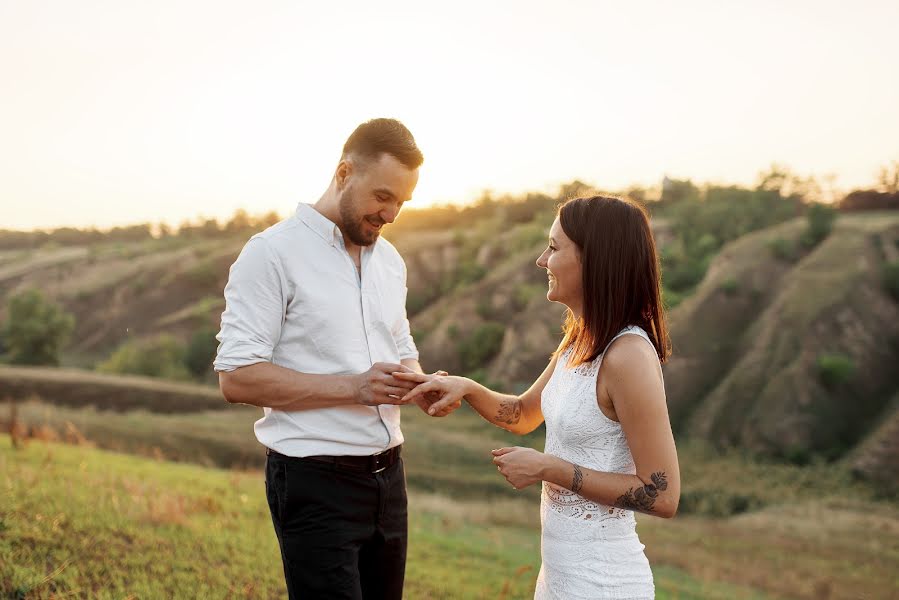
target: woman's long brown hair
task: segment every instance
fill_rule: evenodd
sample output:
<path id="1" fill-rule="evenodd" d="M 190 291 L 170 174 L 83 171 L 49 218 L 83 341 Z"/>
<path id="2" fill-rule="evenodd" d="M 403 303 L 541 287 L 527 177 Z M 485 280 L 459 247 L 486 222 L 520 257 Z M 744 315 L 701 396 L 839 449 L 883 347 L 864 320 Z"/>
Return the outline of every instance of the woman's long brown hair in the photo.
<path id="1" fill-rule="evenodd" d="M 663 364 L 670 354 L 670 344 L 662 298 L 659 260 L 646 209 L 631 200 L 615 197 L 595 196 L 569 200 L 559 207 L 559 217 L 562 230 L 578 247 L 581 255 L 583 290 L 583 314 L 579 319 L 568 310 L 563 330 L 564 338 L 559 350 L 573 346 L 568 365 L 572 367 L 595 359 L 621 330 L 630 325 L 638 325 L 647 332 Z"/>

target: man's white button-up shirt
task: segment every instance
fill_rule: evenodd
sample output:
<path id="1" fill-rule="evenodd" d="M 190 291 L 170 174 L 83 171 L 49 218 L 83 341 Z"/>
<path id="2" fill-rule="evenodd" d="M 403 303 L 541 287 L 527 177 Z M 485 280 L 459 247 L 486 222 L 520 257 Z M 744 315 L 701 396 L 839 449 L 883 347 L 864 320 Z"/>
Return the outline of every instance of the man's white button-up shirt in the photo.
<path id="1" fill-rule="evenodd" d="M 366 371 L 375 363 L 419 358 L 406 315 L 406 267 L 397 250 L 384 238 L 361 250 L 361 277 L 346 249 L 340 229 L 311 205 L 301 203 L 293 216 L 251 237 L 232 266 L 224 293 L 226 301 L 214 370 L 227 371 L 265 361 L 308 374 L 358 374 Z M 257 439 L 264 445 L 288 456 L 373 454 L 402 443 L 399 406 L 377 406 L 349 405 L 289 412 L 264 408 L 264 415 L 254 426 Z"/>

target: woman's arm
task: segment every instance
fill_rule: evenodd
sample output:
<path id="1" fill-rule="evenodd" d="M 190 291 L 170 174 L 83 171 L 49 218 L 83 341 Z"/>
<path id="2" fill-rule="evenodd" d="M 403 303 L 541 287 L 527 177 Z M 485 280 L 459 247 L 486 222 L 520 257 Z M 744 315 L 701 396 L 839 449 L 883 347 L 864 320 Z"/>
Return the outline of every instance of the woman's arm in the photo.
<path id="1" fill-rule="evenodd" d="M 596 386 L 603 385 L 612 400 L 619 421 L 627 439 L 636 467 L 636 475 L 595 471 L 528 448 L 504 448 L 494 451 L 494 462 L 517 490 L 543 480 L 571 490 L 590 500 L 603 504 L 668 518 L 676 513 L 680 495 L 680 479 L 677 455 L 668 415 L 663 384 L 656 356 L 649 345 L 634 336 L 624 336 L 606 352 Z"/>
<path id="2" fill-rule="evenodd" d="M 415 397 L 412 401 L 424 412 L 436 416 L 445 416 L 450 413 L 459 408 L 461 404 L 461 400 L 457 403 L 449 407 L 440 414 L 435 415 L 427 411 L 436 398 L 430 395 L 425 394 Z M 408 358 L 401 360 L 401 364 L 405 367 L 419 374 L 425 374 L 417 359 Z M 443 376 L 448 375 L 446 371 L 438 371 L 433 374 Z M 403 382 L 408 384 L 409 382 Z"/>
<path id="3" fill-rule="evenodd" d="M 403 402 L 414 401 L 416 397 L 428 393 L 440 393 L 440 399 L 433 403 L 428 412 L 437 416 L 456 405 L 463 398 L 486 420 L 506 430 L 522 435 L 529 433 L 538 427 L 543 421 L 543 417 L 540 402 L 542 392 L 552 374 L 557 360 L 554 356 L 541 375 L 528 390 L 519 396 L 504 394 L 493 391 L 468 378 L 451 376 L 422 375 L 409 373 L 393 373 L 395 378 L 418 383 L 417 387 L 403 398 Z"/>

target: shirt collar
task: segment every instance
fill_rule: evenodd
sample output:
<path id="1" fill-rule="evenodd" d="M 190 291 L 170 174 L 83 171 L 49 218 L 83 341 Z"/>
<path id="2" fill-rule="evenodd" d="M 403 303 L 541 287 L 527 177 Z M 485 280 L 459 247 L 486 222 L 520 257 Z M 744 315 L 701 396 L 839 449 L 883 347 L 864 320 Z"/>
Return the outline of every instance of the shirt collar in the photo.
<path id="1" fill-rule="evenodd" d="M 329 244 L 333 245 L 337 244 L 339 240 L 342 240 L 342 235 L 339 228 L 336 224 L 316 210 L 313 205 L 301 202 L 297 205 L 296 216 L 325 241 Z"/>
<path id="2" fill-rule="evenodd" d="M 314 206 L 307 203 L 299 202 L 295 215 L 327 243 L 333 246 L 341 247 L 345 247 L 342 233 L 337 225 L 332 221 L 316 210 Z M 363 256 L 373 251 L 377 242 L 369 246 L 362 246 L 362 252 Z"/>

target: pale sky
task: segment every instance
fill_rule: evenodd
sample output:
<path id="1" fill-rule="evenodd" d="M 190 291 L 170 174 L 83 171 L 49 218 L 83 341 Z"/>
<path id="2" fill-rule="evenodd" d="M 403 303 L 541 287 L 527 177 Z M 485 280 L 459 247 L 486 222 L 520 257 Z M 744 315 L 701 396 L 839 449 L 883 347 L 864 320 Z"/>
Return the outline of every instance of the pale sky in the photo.
<path id="1" fill-rule="evenodd" d="M 327 186 L 345 138 L 360 121 L 379 116 L 399 117 L 412 131 L 426 157 L 413 205 L 470 200 L 486 188 L 498 192 L 547 191 L 576 178 L 605 189 L 657 184 L 663 175 L 703 182 L 749 184 L 774 161 L 805 175 L 837 174 L 840 189 L 873 185 L 879 167 L 899 158 L 899 1 L 835 1 L 528 2 L 524 1 L 376 2 L 89 1 L 0 0 L 0 229 L 97 226 L 229 216 L 235 209 L 286 214 L 300 201 L 315 201 Z"/>

